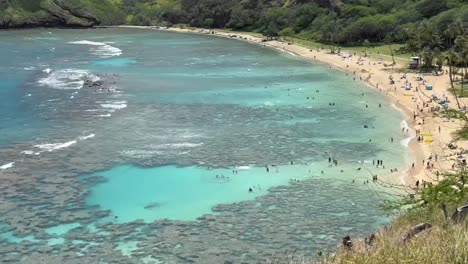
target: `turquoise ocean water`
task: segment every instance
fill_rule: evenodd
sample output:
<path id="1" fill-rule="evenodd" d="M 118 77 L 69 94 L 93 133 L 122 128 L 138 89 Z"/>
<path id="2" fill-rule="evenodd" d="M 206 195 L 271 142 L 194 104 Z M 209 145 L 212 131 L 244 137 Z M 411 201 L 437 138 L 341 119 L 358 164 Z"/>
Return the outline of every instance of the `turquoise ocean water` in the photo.
<path id="1" fill-rule="evenodd" d="M 364 236 L 388 221 L 378 206 L 386 194 L 380 185 L 362 183 L 371 178 L 371 172 L 382 176 L 390 174 L 390 168 L 404 169 L 409 158 L 405 138 L 401 133 L 402 115 L 376 91 L 342 73 L 275 50 L 238 41 L 208 36 L 134 29 L 42 30 L 0 31 L 0 176 L 4 179 L 1 183 L 0 244 L 10 252 L 1 257 L 27 262 L 36 254 L 61 262 L 105 260 L 110 263 L 221 263 L 225 260 L 253 263 L 297 249 L 297 254 L 313 257 L 317 250 L 333 250 L 342 237 L 349 234 Z M 384 161 L 385 169 L 371 165 L 377 158 Z M 338 161 L 338 167 L 327 162 L 330 157 Z M 103 84 L 89 87 L 91 82 Z"/>

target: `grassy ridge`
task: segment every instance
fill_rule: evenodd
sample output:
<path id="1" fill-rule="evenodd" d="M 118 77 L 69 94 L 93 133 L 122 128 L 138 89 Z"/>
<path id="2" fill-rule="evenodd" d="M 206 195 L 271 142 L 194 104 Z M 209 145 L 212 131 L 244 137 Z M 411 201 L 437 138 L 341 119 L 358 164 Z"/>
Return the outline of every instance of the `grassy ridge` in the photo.
<path id="1" fill-rule="evenodd" d="M 352 245 L 348 247 L 343 246 L 335 253 L 324 256 L 319 252 L 318 259 L 314 260 L 301 259 L 292 255 L 267 261 L 268 264 L 391 264 L 468 264 L 468 211 L 464 217 L 453 218 L 454 212 L 460 207 L 468 204 L 468 173 L 462 169 L 458 174 L 443 175 L 447 178 L 436 184 L 417 189 L 415 195 L 391 204 L 390 208 L 405 206 L 406 210 L 402 211 L 392 222 L 377 233 L 371 243 L 362 239 L 352 238 Z M 408 232 L 418 225 L 424 223 L 430 224 L 431 226 L 407 239 Z"/>

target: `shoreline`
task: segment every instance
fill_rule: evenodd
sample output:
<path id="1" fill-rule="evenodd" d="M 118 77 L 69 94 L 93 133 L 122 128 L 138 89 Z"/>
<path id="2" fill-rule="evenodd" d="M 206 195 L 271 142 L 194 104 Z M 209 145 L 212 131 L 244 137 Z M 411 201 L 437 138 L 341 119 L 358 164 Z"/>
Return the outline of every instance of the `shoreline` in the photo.
<path id="1" fill-rule="evenodd" d="M 397 64 L 391 68 L 384 66 L 384 62 L 389 62 L 388 57 L 370 53 L 366 58 L 354 53 L 350 58 L 344 58 L 339 55 L 348 54 L 344 48 L 340 54 L 330 54 L 327 49 L 312 49 L 278 40 L 263 42 L 263 38 L 237 32 L 226 32 L 197 28 L 165 28 L 159 27 L 122 25 L 120 26 L 109 26 L 104 28 L 127 28 L 148 29 L 173 32 L 199 34 L 221 37 L 239 40 L 289 53 L 309 61 L 323 63 L 330 67 L 344 72 L 356 81 L 361 81 L 369 86 L 369 89 L 379 89 L 380 93 L 389 98 L 393 105 L 403 113 L 404 119 L 410 131 L 406 132 L 411 138 L 408 144 L 410 159 L 408 163 L 408 168 L 401 173 L 399 178 L 403 185 L 411 187 L 418 181 L 422 183 L 427 182 L 436 182 L 440 178 L 435 174 L 439 171 L 450 171 L 452 167 L 454 152 L 447 154 L 445 147 L 454 138 L 450 135 L 460 127 L 446 127 L 442 129 L 440 123 L 449 121 L 432 115 L 431 107 L 440 106 L 436 102 L 423 100 L 431 97 L 425 93 L 425 86 L 415 79 L 422 75 L 404 71 L 408 82 L 412 84 L 417 83 L 417 85 L 413 85 L 411 90 L 401 89 L 403 74 L 390 72 L 394 69 L 400 69 L 406 66 Z M 436 93 L 444 98 L 448 98 L 453 105 L 455 101 L 452 94 L 448 90 L 448 76 L 443 74 L 438 76 L 423 76 L 425 82 L 434 86 L 434 91 L 426 91 L 431 94 Z M 426 138 L 421 143 L 417 141 L 416 130 L 421 130 L 420 135 Z M 434 137 L 434 131 L 440 129 L 439 136 Z M 395 81 L 394 85 L 389 82 L 391 75 Z M 413 114 L 416 118 L 412 119 Z"/>

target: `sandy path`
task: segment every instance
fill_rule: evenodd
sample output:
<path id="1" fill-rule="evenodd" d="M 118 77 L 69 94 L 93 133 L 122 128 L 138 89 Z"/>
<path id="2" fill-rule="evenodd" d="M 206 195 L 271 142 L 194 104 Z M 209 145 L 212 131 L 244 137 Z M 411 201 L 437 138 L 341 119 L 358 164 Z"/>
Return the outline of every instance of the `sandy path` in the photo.
<path id="1" fill-rule="evenodd" d="M 401 79 L 404 73 L 396 73 L 392 67 L 385 67 L 384 63 L 390 64 L 392 59 L 385 55 L 371 54 L 367 57 L 362 57 L 354 55 L 345 59 L 341 55 L 351 54 L 342 49 L 341 54 L 330 54 L 328 49 L 317 50 L 279 41 L 262 42 L 262 38 L 243 34 L 194 29 L 169 28 L 165 30 L 188 33 L 206 34 L 242 40 L 266 46 L 293 53 L 309 60 L 321 62 L 342 70 L 348 75 L 351 81 L 362 81 L 371 85 L 374 89 L 378 89 L 383 94 L 392 98 L 394 105 L 405 113 L 406 121 L 410 128 L 409 132 L 401 132 L 415 137 L 408 143 L 413 158 L 404 174 L 404 183 L 409 186 L 413 186 L 417 180 L 431 182 L 436 181 L 440 178 L 436 175 L 438 171 L 451 171 L 453 164 L 457 162 L 457 150 L 451 150 L 446 146 L 453 140 L 452 133 L 460 128 L 462 124 L 459 120 L 455 120 L 434 116 L 432 109 L 440 105 L 430 99 L 435 92 L 440 98 L 447 98 L 450 102 L 450 108 L 457 108 L 455 99 L 449 91 L 449 76 L 445 74 L 439 76 L 423 75 L 424 83 L 433 85 L 434 91 L 427 91 L 424 84 L 417 80 L 418 74 L 412 73 L 406 73 L 406 79 Z M 420 130 L 425 141 L 418 142 L 415 130 Z M 410 91 L 404 89 L 406 80 L 413 85 Z M 457 142 L 457 146 L 466 149 L 467 141 Z M 130 28 L 143 28 L 162 29 L 153 27 L 120 26 Z M 395 83 L 390 85 L 390 76 L 393 76 Z M 397 64 L 394 68 L 403 68 L 406 66 Z M 460 100 L 461 105 L 465 106 L 467 102 Z M 414 169 L 412 166 L 414 161 Z"/>

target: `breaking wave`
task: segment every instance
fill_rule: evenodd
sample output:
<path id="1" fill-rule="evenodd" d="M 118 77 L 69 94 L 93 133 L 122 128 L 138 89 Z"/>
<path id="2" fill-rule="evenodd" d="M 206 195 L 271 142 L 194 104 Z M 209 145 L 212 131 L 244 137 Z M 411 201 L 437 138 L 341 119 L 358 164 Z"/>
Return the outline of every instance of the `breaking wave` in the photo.
<path id="1" fill-rule="evenodd" d="M 122 109 L 127 107 L 127 102 L 125 101 L 106 101 L 106 102 L 101 104 L 101 107 L 114 110 Z"/>
<path id="2" fill-rule="evenodd" d="M 65 69 L 63 70 L 53 71 L 49 70 L 44 72 L 48 72 L 48 77 L 43 78 L 38 81 L 40 85 L 47 86 L 56 89 L 68 90 L 72 90 L 81 89 L 85 83 L 85 79 L 91 80 L 91 81 L 95 82 L 99 80 L 99 78 L 93 74 L 92 74 L 85 70 L 69 69 Z"/>
<path id="3" fill-rule="evenodd" d="M 70 44 L 87 45 L 94 46 L 90 49 L 92 54 L 96 55 L 103 58 L 107 58 L 122 55 L 122 50 L 112 46 L 108 44 L 111 42 L 96 42 L 85 40 L 80 40 L 82 41 L 77 41 L 69 42 Z"/>
<path id="4" fill-rule="evenodd" d="M 155 145 L 151 145 L 152 148 L 159 149 L 170 149 L 187 148 L 191 148 L 198 147 L 204 144 L 205 143 L 196 143 L 185 142 L 181 143 L 175 143 L 167 144 Z"/>
<path id="5" fill-rule="evenodd" d="M 90 138 L 94 138 L 95 136 L 95 134 L 90 134 L 86 136 L 80 136 L 74 140 L 63 143 L 52 143 L 38 144 L 33 146 L 36 148 L 38 148 L 42 150 L 43 151 L 38 152 L 39 155 L 42 152 L 51 152 L 53 151 L 62 149 L 67 148 L 74 145 L 79 141 L 83 141 Z"/>
<path id="6" fill-rule="evenodd" d="M 15 162 L 11 162 L 9 163 L 8 163 L 4 165 L 0 166 L 1 171 L 2 170 L 5 170 L 9 168 L 13 167 L 13 166 Z"/>

